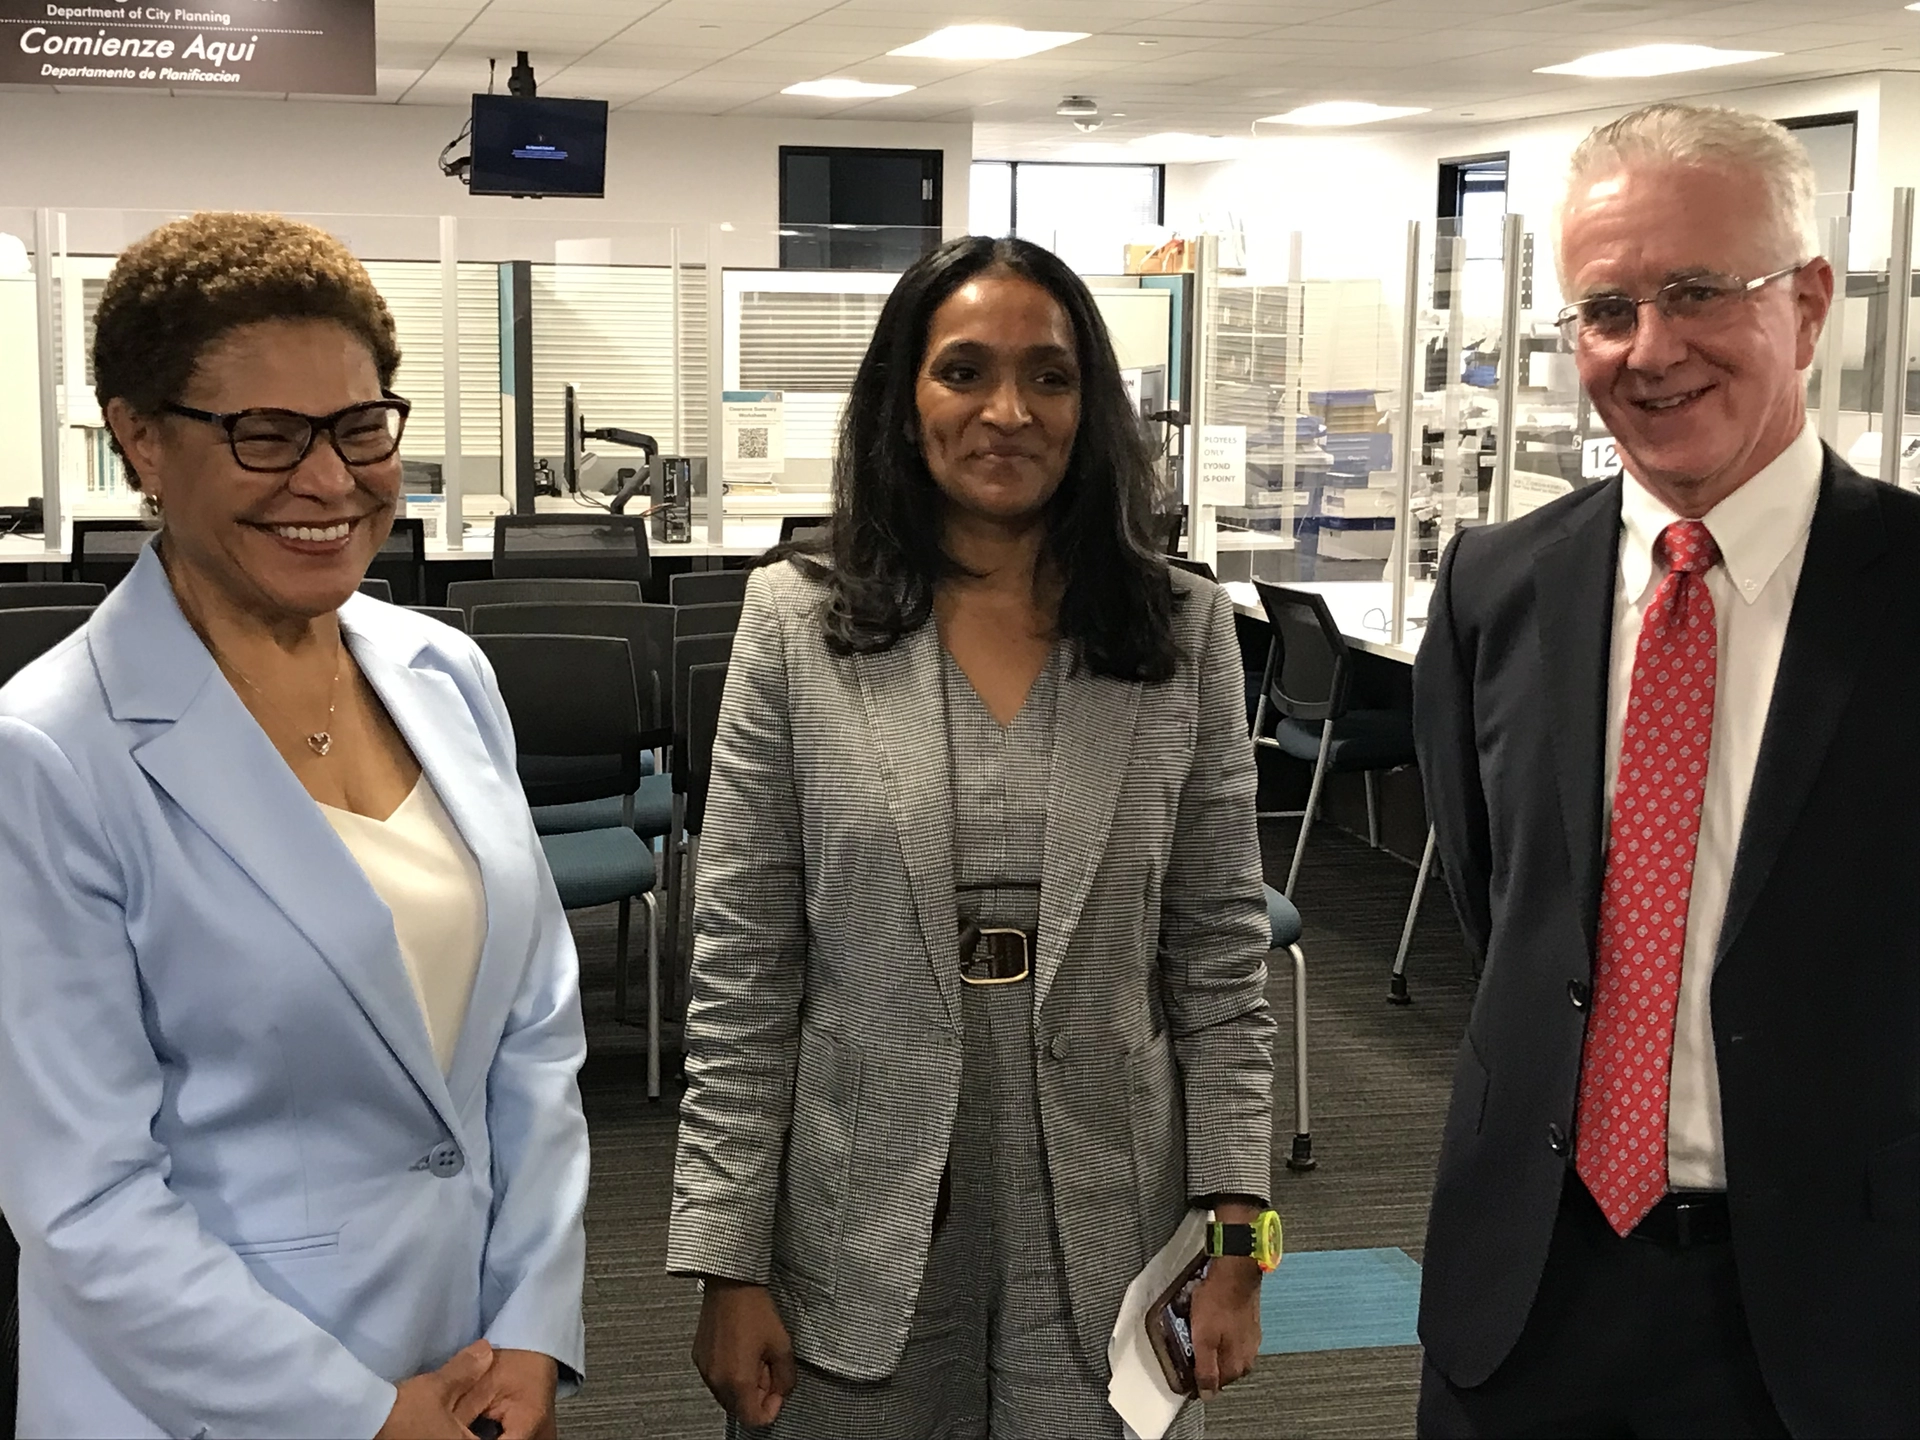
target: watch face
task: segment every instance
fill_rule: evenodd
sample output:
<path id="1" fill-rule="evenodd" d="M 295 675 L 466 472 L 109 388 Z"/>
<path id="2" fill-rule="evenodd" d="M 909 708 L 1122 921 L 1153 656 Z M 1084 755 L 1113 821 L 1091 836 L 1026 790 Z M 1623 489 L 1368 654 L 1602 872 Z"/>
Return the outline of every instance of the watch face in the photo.
<path id="1" fill-rule="evenodd" d="M 1276 1211 L 1268 1210 L 1257 1217 L 1255 1224 L 1255 1254 L 1264 1267 L 1271 1268 L 1280 1260 L 1282 1240 L 1281 1221 Z"/>

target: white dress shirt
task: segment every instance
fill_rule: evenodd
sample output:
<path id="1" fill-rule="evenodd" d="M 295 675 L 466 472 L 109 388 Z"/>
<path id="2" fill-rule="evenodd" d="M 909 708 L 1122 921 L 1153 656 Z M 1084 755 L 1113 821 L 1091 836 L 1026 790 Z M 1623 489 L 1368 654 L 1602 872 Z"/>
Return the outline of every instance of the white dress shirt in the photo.
<path id="1" fill-rule="evenodd" d="M 487 928 L 484 884 L 475 859 L 423 772 L 411 793 L 384 821 L 326 805 L 319 807 L 391 913 L 399 950 L 442 1072 L 448 1073 L 470 1000 Z"/>
<path id="2" fill-rule="evenodd" d="M 1722 557 L 1704 576 L 1717 618 L 1717 661 L 1713 726 L 1680 979 L 1668 1111 L 1668 1177 L 1673 1190 L 1725 1189 L 1722 1125 L 1710 1002 L 1712 972 L 1753 775 L 1818 494 L 1824 459 L 1815 431 L 1808 424 L 1783 453 L 1703 517 Z M 1610 817 L 1634 662 L 1643 616 L 1666 572 L 1653 555 L 1654 540 L 1679 517 L 1629 474 L 1623 483 L 1622 528 L 1611 650 L 1605 780 L 1606 813 Z"/>

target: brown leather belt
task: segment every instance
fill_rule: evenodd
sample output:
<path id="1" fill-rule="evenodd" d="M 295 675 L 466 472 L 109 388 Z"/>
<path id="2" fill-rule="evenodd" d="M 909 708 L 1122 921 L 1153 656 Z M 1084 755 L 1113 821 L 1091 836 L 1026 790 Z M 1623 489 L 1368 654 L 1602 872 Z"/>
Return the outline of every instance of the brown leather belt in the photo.
<path id="1" fill-rule="evenodd" d="M 1032 931 L 1003 927 L 983 927 L 969 920 L 961 922 L 959 941 L 960 972 L 963 983 L 974 985 L 992 985 L 1018 983 L 1030 977 L 1038 936 Z"/>

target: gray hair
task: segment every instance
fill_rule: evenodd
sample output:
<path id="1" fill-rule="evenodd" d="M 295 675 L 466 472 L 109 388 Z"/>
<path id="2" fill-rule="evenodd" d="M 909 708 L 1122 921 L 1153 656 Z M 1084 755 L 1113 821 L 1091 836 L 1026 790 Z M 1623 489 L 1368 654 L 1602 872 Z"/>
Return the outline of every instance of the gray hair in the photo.
<path id="1" fill-rule="evenodd" d="M 1765 189 L 1778 265 L 1807 261 L 1822 252 L 1815 216 L 1816 181 L 1811 159 L 1800 141 L 1775 121 L 1726 107 L 1656 102 L 1591 131 L 1576 149 L 1569 164 L 1567 198 L 1582 181 L 1615 172 L 1635 162 L 1736 169 L 1751 173 Z"/>

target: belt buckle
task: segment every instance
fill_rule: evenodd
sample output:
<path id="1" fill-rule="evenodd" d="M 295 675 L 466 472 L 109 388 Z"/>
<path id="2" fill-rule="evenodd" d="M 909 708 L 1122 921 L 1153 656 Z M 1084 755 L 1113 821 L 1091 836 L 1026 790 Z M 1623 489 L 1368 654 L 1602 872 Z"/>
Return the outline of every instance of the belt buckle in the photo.
<path id="1" fill-rule="evenodd" d="M 964 966 L 959 973 L 964 984 L 983 987 L 1018 983 L 1027 979 L 1031 972 L 1031 954 L 1027 933 L 1021 929 L 1009 927 L 980 927 L 977 932 L 983 941 L 991 936 L 1011 935 L 1018 938 L 1020 944 L 1021 964 L 1019 974 L 1004 976 L 974 976 Z"/>

